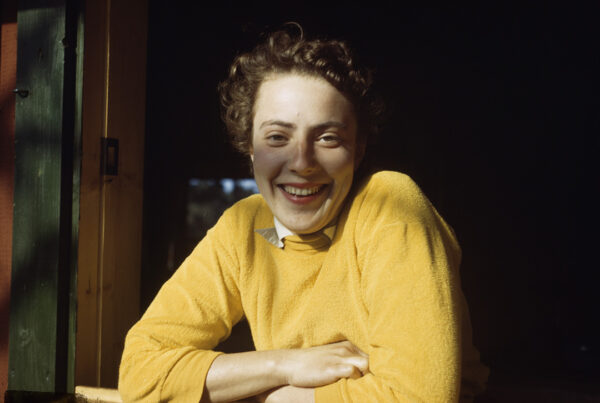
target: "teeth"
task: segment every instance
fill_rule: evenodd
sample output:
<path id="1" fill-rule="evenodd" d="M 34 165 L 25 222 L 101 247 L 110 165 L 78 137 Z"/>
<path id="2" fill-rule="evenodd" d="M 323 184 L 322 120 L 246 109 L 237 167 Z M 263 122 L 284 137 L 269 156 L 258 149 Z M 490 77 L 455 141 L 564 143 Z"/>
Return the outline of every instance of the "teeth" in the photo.
<path id="1" fill-rule="evenodd" d="M 297 188 L 292 186 L 284 185 L 284 190 L 288 193 L 298 196 L 306 196 L 311 195 L 318 192 L 320 190 L 321 186 L 316 186 L 312 188 Z"/>

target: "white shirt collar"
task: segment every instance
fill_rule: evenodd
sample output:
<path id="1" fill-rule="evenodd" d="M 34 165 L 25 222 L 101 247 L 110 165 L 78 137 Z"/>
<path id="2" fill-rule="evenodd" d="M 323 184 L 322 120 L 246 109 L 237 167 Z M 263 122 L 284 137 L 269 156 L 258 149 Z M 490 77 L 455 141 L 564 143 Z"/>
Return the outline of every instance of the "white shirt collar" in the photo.
<path id="1" fill-rule="evenodd" d="M 254 230 L 258 233 L 264 237 L 267 241 L 281 249 L 284 247 L 284 238 L 295 234 L 281 223 L 275 216 L 274 218 L 274 227 Z M 332 222 L 332 223 L 321 230 L 323 234 L 327 236 L 331 241 L 335 234 L 337 219 Z"/>
<path id="2" fill-rule="evenodd" d="M 283 248 L 284 244 L 283 243 L 283 239 L 287 236 L 295 235 L 293 232 L 286 227 L 275 217 L 274 218 L 274 224 L 278 239 L 278 244 L 276 245 L 280 248 Z"/>

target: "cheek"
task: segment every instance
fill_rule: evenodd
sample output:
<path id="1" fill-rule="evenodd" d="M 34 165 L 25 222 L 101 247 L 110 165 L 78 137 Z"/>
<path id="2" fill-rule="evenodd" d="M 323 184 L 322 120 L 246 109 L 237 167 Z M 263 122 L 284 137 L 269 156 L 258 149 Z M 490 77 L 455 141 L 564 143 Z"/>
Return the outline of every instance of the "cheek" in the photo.
<path id="1" fill-rule="evenodd" d="M 352 157 L 352 153 L 344 152 L 337 155 L 328 155 L 323 161 L 322 166 L 327 170 L 330 175 L 335 177 L 342 178 L 352 174 L 354 171 L 354 158 Z"/>
<path id="2" fill-rule="evenodd" d="M 276 176 L 287 160 L 284 152 L 273 151 L 273 149 L 266 149 L 261 147 L 257 147 L 254 149 L 253 160 L 253 165 L 255 176 Z"/>

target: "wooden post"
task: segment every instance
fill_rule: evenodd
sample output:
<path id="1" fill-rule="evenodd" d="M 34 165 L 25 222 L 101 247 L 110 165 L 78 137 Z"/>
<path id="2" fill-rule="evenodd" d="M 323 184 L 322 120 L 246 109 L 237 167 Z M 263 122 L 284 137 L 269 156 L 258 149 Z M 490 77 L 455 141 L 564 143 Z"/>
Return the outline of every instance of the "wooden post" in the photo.
<path id="1" fill-rule="evenodd" d="M 17 4 L 16 0 L 5 0 L 0 3 L 0 396 L 3 396 L 7 388 L 8 380 L 8 342 L 11 263 L 12 249 L 14 166 L 14 131 L 15 95 L 13 91 L 16 85 L 17 27 L 16 29 Z"/>
<path id="2" fill-rule="evenodd" d="M 147 0 L 116 1 L 106 0 L 87 0 L 86 7 L 83 114 L 83 143 L 81 184 L 78 280 L 78 317 L 75 384 L 113 388 L 117 386 L 118 370 L 126 332 L 139 317 L 139 301 L 141 250 L 144 140 L 145 130 Z M 119 143 L 118 174 L 101 174 L 101 138 L 117 139 Z"/>
<path id="3" fill-rule="evenodd" d="M 75 263 L 73 245 L 77 243 L 77 218 L 79 170 L 79 144 L 76 113 L 78 57 L 77 53 L 78 1 L 66 1 L 20 0 L 17 20 L 18 34 L 15 133 L 15 178 L 9 345 L 9 368 L 8 389 L 16 391 L 51 392 L 64 392 L 74 384 L 66 378 L 73 373 L 74 360 L 73 353 L 75 320 L 74 306 Z"/>

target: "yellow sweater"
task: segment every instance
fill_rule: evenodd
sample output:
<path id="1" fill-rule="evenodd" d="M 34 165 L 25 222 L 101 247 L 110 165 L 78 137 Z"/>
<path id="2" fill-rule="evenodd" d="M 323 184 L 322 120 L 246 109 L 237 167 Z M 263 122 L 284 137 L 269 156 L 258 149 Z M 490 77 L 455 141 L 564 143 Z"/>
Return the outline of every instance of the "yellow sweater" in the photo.
<path id="1" fill-rule="evenodd" d="M 120 391 L 125 400 L 199 402 L 208 368 L 219 353 L 211 350 L 230 334 L 231 327 L 245 315 L 249 323 L 257 350 L 300 348 L 348 340 L 369 354 L 370 373 L 359 379 L 345 379 L 315 390 L 315 402 L 456 402 L 460 394 L 467 398 L 481 389 L 487 377 L 487 369 L 479 363 L 479 356 L 471 342 L 471 328 L 458 274 L 460 249 L 451 230 L 412 181 L 405 175 L 393 172 L 380 172 L 371 177 L 351 195 L 339 219 L 332 243 L 324 236 L 286 237 L 284 249 L 276 248 L 254 230 L 273 226 L 273 215 L 259 194 L 239 202 L 226 212 L 161 290 L 142 318 L 128 333 L 120 369 Z"/>

